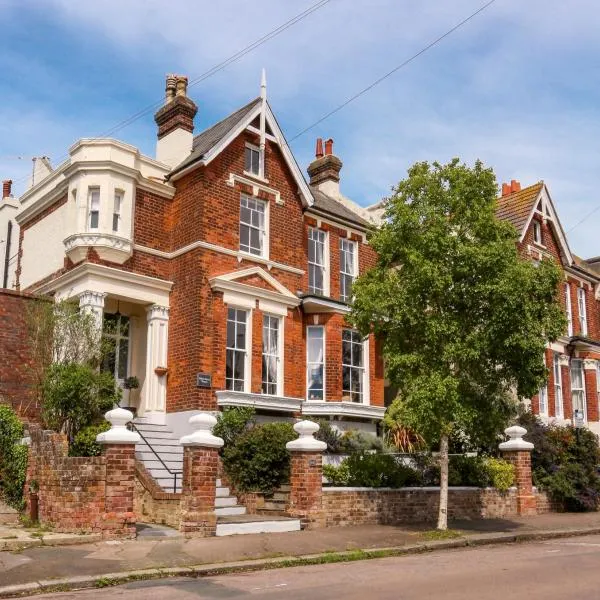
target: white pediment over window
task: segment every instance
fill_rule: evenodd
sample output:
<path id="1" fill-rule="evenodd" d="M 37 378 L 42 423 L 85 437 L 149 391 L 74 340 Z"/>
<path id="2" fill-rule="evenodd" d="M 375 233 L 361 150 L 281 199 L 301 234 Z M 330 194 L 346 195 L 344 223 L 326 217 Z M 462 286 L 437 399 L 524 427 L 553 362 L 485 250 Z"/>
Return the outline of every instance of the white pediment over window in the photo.
<path id="1" fill-rule="evenodd" d="M 285 314 L 288 307 L 297 307 L 301 301 L 297 296 L 261 267 L 255 266 L 249 268 L 234 271 L 210 278 L 209 281 L 212 289 L 224 293 L 224 303 L 246 306 L 253 309 L 258 299 L 261 311 Z"/>

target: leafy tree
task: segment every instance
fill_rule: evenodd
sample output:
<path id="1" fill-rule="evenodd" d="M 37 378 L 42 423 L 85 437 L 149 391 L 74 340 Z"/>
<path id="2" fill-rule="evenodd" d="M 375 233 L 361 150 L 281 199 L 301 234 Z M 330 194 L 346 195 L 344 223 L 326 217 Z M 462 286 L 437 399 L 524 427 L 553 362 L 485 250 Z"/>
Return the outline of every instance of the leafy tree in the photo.
<path id="1" fill-rule="evenodd" d="M 476 427 L 498 422 L 517 397 L 531 397 L 547 377 L 542 358 L 546 343 L 557 338 L 567 327 L 558 299 L 559 269 L 551 259 L 535 264 L 519 257 L 516 246 L 518 235 L 513 225 L 495 218 L 497 188 L 494 173 L 478 160 L 472 168 L 455 159 L 447 164 L 417 162 L 387 200 L 383 224 L 371 235 L 370 243 L 379 256 L 375 267 L 356 280 L 350 321 L 364 334 L 372 332 L 383 340 L 383 351 L 391 384 L 397 385 L 402 399 L 402 421 L 430 442 L 439 441 L 441 476 L 438 529 L 447 529 L 448 439 L 456 431 L 472 434 Z"/>

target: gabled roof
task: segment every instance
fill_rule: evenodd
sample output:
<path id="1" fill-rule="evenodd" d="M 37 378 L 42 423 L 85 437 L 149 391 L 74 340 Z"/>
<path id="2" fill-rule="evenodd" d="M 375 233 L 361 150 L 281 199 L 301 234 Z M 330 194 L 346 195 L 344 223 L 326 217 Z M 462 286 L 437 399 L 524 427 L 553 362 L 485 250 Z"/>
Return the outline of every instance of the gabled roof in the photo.
<path id="1" fill-rule="evenodd" d="M 530 186 L 497 199 L 496 216 L 513 224 L 519 232 L 519 242 L 523 242 L 537 206 L 541 204 L 541 212 L 549 221 L 553 230 L 567 266 L 572 266 L 576 263 L 570 249 L 563 229 L 546 185 L 542 181 Z"/>
<path id="2" fill-rule="evenodd" d="M 263 100 L 260 96 L 195 137 L 193 143 L 192 151 L 186 159 L 171 171 L 166 179 L 172 179 L 197 166 L 207 165 L 217 156 L 260 115 L 263 105 Z M 314 198 L 301 170 L 292 153 L 280 127 L 268 102 L 265 98 L 264 103 L 265 122 L 273 133 L 268 139 L 274 139 L 279 147 L 280 151 L 298 186 L 301 198 L 305 207 L 313 205 Z"/>
<path id="3" fill-rule="evenodd" d="M 363 228 L 369 227 L 370 223 L 358 214 L 347 207 L 339 201 L 327 195 L 313 186 L 310 187 L 314 198 L 314 203 L 311 210 L 317 210 L 356 224 Z"/>
<path id="4" fill-rule="evenodd" d="M 194 137 L 192 151 L 190 155 L 172 171 L 172 175 L 195 162 L 202 159 L 209 151 L 226 137 L 229 132 L 237 127 L 261 102 L 261 98 L 259 96 L 241 108 Z"/>
<path id="5" fill-rule="evenodd" d="M 498 197 L 496 213 L 497 217 L 503 220 L 507 220 L 514 225 L 521 235 L 526 224 L 527 224 L 536 204 L 541 191 L 544 185 L 542 181 L 506 196 Z"/>

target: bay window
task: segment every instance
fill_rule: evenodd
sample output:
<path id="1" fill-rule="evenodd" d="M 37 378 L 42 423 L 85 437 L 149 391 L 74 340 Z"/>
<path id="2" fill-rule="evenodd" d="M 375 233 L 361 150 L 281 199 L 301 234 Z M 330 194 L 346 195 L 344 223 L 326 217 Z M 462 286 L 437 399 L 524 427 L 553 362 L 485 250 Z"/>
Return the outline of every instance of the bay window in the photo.
<path id="1" fill-rule="evenodd" d="M 365 388 L 364 349 L 364 342 L 358 331 L 345 329 L 342 332 L 342 400 L 349 400 L 353 402 L 362 403 L 364 399 Z"/>
<path id="2" fill-rule="evenodd" d="M 326 232 L 316 228 L 309 228 L 308 233 L 308 258 L 309 280 L 308 290 L 310 294 L 326 295 L 328 288 L 326 280 L 326 244 L 327 236 Z"/>
<path id="3" fill-rule="evenodd" d="M 554 381 L 555 403 L 555 416 L 559 418 L 564 418 L 563 396 L 562 391 L 562 374 L 560 362 L 560 353 L 553 353 L 553 369 Z"/>
<path id="4" fill-rule="evenodd" d="M 98 229 L 99 225 L 100 197 L 100 187 L 94 187 L 88 189 L 88 195 L 89 220 L 88 222 L 90 230 Z"/>
<path id="5" fill-rule="evenodd" d="M 227 321 L 226 360 L 226 389 L 236 391 L 245 391 L 247 387 L 246 383 L 248 371 L 247 363 L 249 355 L 247 345 L 248 336 L 247 331 L 248 311 L 231 307 L 228 308 Z"/>
<path id="6" fill-rule="evenodd" d="M 351 298 L 351 291 L 352 285 L 357 275 L 358 268 L 357 253 L 357 246 L 356 242 L 346 239 L 340 238 L 340 299 L 348 303 Z"/>
<path id="7" fill-rule="evenodd" d="M 113 232 L 118 232 L 120 228 L 121 211 L 123 199 L 123 192 L 119 190 L 115 191 L 113 212 L 112 227 Z"/>
<path id="8" fill-rule="evenodd" d="M 281 318 L 270 315 L 264 315 L 263 320 L 263 339 L 262 362 L 262 394 L 278 395 L 281 381 L 280 373 L 280 369 L 282 365 L 281 356 L 281 343 L 280 334 Z"/>
<path id="9" fill-rule="evenodd" d="M 583 364 L 583 360 L 579 359 L 572 359 L 570 371 L 573 412 L 577 411 L 581 411 L 585 419 L 586 414 L 585 407 L 586 407 L 585 398 L 585 384 Z"/>
<path id="10" fill-rule="evenodd" d="M 307 400 L 325 400 L 324 373 L 324 327 L 320 326 L 309 326 L 307 329 Z"/>

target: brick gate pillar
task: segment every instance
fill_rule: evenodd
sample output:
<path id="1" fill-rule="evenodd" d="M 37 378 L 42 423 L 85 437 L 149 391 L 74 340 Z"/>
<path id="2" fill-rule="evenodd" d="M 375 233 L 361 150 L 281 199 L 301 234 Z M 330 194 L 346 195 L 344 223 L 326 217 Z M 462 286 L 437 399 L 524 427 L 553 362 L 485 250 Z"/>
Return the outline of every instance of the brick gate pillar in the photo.
<path id="1" fill-rule="evenodd" d="M 286 448 L 291 451 L 290 488 L 290 498 L 287 512 L 291 515 L 300 518 L 304 528 L 316 528 L 325 526 L 325 517 L 322 505 L 322 455 L 327 446 L 325 442 L 317 440 L 312 436 L 319 430 L 319 425 L 311 421 L 305 420 L 294 424 L 294 430 L 299 434 L 299 438 L 286 444 Z"/>
<path id="2" fill-rule="evenodd" d="M 215 500 L 219 458 L 218 452 L 225 442 L 220 438 L 212 435 L 212 429 L 217 422 L 215 417 L 207 413 L 201 413 L 190 418 L 189 422 L 196 430 L 192 434 L 182 437 L 180 441 L 184 448 L 181 511 L 180 529 L 186 536 L 203 537 L 215 536 L 216 532 Z"/>
<path id="3" fill-rule="evenodd" d="M 499 449 L 503 452 L 504 458 L 512 463 L 515 468 L 515 478 L 517 490 L 517 510 L 519 515 L 525 516 L 529 516 L 537 514 L 537 499 L 533 492 L 533 488 L 531 462 L 531 453 L 534 447 L 533 444 L 522 439 L 527 432 L 525 428 L 518 426 L 513 426 L 505 429 L 505 433 L 511 439 L 499 445 Z"/>
<path id="4" fill-rule="evenodd" d="M 104 511 L 101 524 L 103 537 L 135 537 L 136 533 L 135 525 L 136 521 L 133 505 L 134 501 L 135 459 L 135 444 L 141 440 L 138 433 L 128 430 L 125 425 L 133 419 L 133 413 L 121 408 L 116 408 L 106 413 L 104 418 L 111 423 L 111 429 L 98 435 L 96 439 L 98 443 L 102 445 L 106 464 Z"/>

